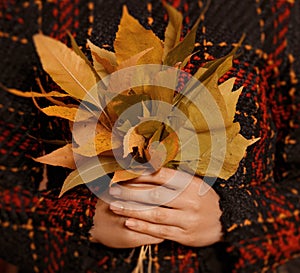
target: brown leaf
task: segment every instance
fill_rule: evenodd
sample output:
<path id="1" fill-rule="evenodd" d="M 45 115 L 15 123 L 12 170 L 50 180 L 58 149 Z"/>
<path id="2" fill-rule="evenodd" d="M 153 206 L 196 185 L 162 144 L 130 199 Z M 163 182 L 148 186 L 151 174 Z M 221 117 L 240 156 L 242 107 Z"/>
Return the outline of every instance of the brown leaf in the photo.
<path id="1" fill-rule="evenodd" d="M 72 148 L 72 144 L 68 144 L 63 147 L 56 150 L 49 154 L 39 157 L 35 159 L 34 160 L 40 163 L 56 166 L 67 167 L 65 168 L 75 169 L 76 167 L 73 154 Z"/>

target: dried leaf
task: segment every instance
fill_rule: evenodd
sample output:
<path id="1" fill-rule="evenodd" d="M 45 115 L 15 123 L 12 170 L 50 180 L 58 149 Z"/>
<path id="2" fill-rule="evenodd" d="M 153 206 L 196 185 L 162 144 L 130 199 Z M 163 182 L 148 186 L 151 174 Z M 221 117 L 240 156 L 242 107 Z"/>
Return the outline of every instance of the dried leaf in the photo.
<path id="1" fill-rule="evenodd" d="M 52 38 L 45 36 L 42 34 L 35 34 L 33 38 L 35 45 L 44 69 L 62 89 L 75 98 L 79 99 L 83 99 L 89 91 L 96 83 L 96 81 L 92 71 L 85 61 L 77 55 L 77 54 L 62 43 Z"/>
<path id="2" fill-rule="evenodd" d="M 125 133 L 129 130 L 130 130 L 130 129 L 132 126 L 131 122 L 128 120 L 124 120 L 126 121 L 116 128 L 120 131 L 120 132 Z"/>
<path id="3" fill-rule="evenodd" d="M 230 178 L 231 176 L 235 174 L 239 166 L 240 161 L 244 157 L 247 147 L 255 143 L 259 139 L 249 140 L 245 139 L 242 135 L 238 134 L 233 140 L 233 141 L 227 144 L 227 148 L 226 155 L 224 161 L 220 162 L 217 158 L 210 158 L 200 159 L 196 172 L 197 175 L 201 176 L 218 177 L 226 180 Z M 207 168 L 210 161 L 210 164 L 214 164 L 215 161 L 218 166 L 222 162 L 222 167 L 219 171 L 219 168 L 214 169 L 212 168 L 209 172 Z"/>
<path id="4" fill-rule="evenodd" d="M 247 147 L 250 146 L 259 140 L 261 138 L 259 138 L 248 140 L 245 138 L 240 134 L 238 134 L 231 142 L 227 143 L 227 147 L 225 159 L 219 177 L 226 180 L 230 178 L 233 174 L 235 174 L 238 168 L 240 162 L 245 155 Z"/>
<path id="5" fill-rule="evenodd" d="M 93 181 L 104 176 L 109 173 L 112 173 L 121 168 L 116 160 L 112 157 L 102 157 L 101 160 L 96 157 L 91 158 L 77 169 L 70 173 L 64 182 L 59 197 L 61 197 L 64 193 L 73 188 L 79 185 L 85 184 Z"/>
<path id="6" fill-rule="evenodd" d="M 36 97 L 34 98 L 52 97 L 66 97 L 70 96 L 68 94 L 64 94 L 56 91 L 53 91 L 46 93 L 45 94 L 31 91 L 25 92 L 20 90 L 8 88 L 4 90 L 6 90 L 11 93 L 18 96 L 23 97 L 29 98 Z"/>
<path id="7" fill-rule="evenodd" d="M 226 106 L 227 111 L 228 121 L 233 121 L 235 114 L 236 110 L 236 106 L 240 95 L 243 89 L 243 87 L 241 87 L 237 90 L 233 92 L 232 93 L 233 86 L 235 82 L 236 78 L 231 78 L 229 79 L 220 85 L 219 84 L 219 89 L 224 99 Z"/>
<path id="8" fill-rule="evenodd" d="M 162 139 L 163 132 L 165 128 L 165 126 L 162 122 L 160 125 L 149 140 L 149 145 L 150 145 L 155 142 L 160 142 Z"/>
<path id="9" fill-rule="evenodd" d="M 227 179 L 233 175 L 236 171 L 242 158 L 244 157 L 247 147 L 254 143 L 259 139 L 248 140 L 239 134 L 240 128 L 239 123 L 233 123 L 232 126 L 226 129 L 226 145 L 224 146 L 222 141 L 212 146 L 212 132 L 214 135 L 215 140 L 223 139 L 224 131 L 220 130 L 219 131 L 202 133 L 197 135 L 200 151 L 200 156 L 195 158 L 190 146 L 186 146 L 185 149 L 190 149 L 190 157 L 188 152 L 184 151 L 184 156 L 179 159 L 182 163 L 178 166 L 182 170 L 190 172 L 199 176 L 218 177 L 223 179 Z M 178 160 L 177 156 L 174 160 Z"/>
<path id="10" fill-rule="evenodd" d="M 159 169 L 175 158 L 178 152 L 179 146 L 179 141 L 175 132 L 172 132 L 165 138 L 160 142 L 156 141 L 152 142 L 148 147 L 148 149 L 146 155 L 150 164 L 151 164 L 155 171 Z"/>
<path id="11" fill-rule="evenodd" d="M 138 134 L 142 135 L 147 138 L 151 137 L 157 129 L 161 126 L 161 122 L 156 120 L 148 120 L 150 121 L 146 121 L 140 124 L 136 127 L 136 130 Z"/>
<path id="12" fill-rule="evenodd" d="M 39 157 L 35 159 L 34 160 L 40 163 L 56 166 L 67 167 L 65 168 L 75 169 L 76 167 L 73 154 L 72 148 L 72 144 L 68 144 L 63 147 L 56 150 L 49 154 Z"/>
<path id="13" fill-rule="evenodd" d="M 72 47 L 75 53 L 83 59 L 88 65 L 93 72 L 96 80 L 97 82 L 101 80 L 97 72 L 91 63 L 83 52 L 79 47 L 76 41 L 69 31 L 67 31 L 67 33 L 70 39 Z"/>
<path id="14" fill-rule="evenodd" d="M 111 102 L 111 106 L 112 105 L 114 110 L 117 115 L 118 116 L 122 115 L 121 114 L 132 106 L 136 104 L 137 108 L 135 108 L 135 113 L 137 116 L 141 116 L 143 111 L 143 109 L 141 103 L 141 102 L 146 101 L 150 99 L 148 96 L 143 94 L 139 95 L 131 94 L 133 95 L 126 95 L 120 94 L 116 96 L 115 96 Z"/>
<path id="15" fill-rule="evenodd" d="M 80 110 L 77 108 L 72 107 L 56 106 L 51 106 L 44 108 L 40 108 L 40 110 L 44 113 L 49 116 L 54 116 L 66 119 L 71 121 L 75 121 L 75 120 L 79 122 L 80 121 L 86 120 L 94 116 L 93 115 L 93 114 L 89 112 L 81 110 Z"/>
<path id="16" fill-rule="evenodd" d="M 200 52 L 200 50 L 196 51 L 189 55 L 180 63 L 179 68 L 182 69 L 186 66 L 189 61 L 190 61 L 191 57 Z"/>
<path id="17" fill-rule="evenodd" d="M 153 49 L 153 47 L 146 49 L 140 52 L 135 55 L 124 61 L 119 64 L 118 69 L 119 70 L 132 66 L 136 66 L 141 58 L 147 53 Z"/>
<path id="18" fill-rule="evenodd" d="M 162 71 L 161 71 L 156 74 L 153 79 L 153 86 L 150 87 L 149 94 L 152 100 L 157 100 L 165 102 L 169 104 L 173 104 L 174 94 L 174 89 L 175 91 L 178 84 L 178 79 L 179 78 L 174 75 L 174 70 L 172 69 L 167 69 Z"/>
<path id="19" fill-rule="evenodd" d="M 83 146 L 89 140 L 91 135 L 95 133 L 96 135 L 100 133 L 103 129 L 104 127 L 95 120 L 93 119 L 86 119 L 88 120 L 78 121 L 76 119 L 76 122 L 72 127 L 70 126 L 72 133 L 73 140 L 75 141 L 78 146 Z M 75 127 L 75 131 L 73 130 Z"/>
<path id="20" fill-rule="evenodd" d="M 97 73 L 103 78 L 110 74 L 111 74 L 116 71 L 116 66 L 112 65 L 109 59 L 104 58 L 99 56 L 97 53 L 93 52 L 92 55 L 95 61 L 94 64 L 96 68 Z"/>
<path id="21" fill-rule="evenodd" d="M 163 65 L 173 66 L 177 63 L 179 62 L 183 62 L 187 56 L 188 57 L 191 54 L 194 49 L 196 36 L 197 29 L 199 24 L 201 20 L 200 16 L 190 31 L 184 38 L 181 42 L 178 43 L 174 48 L 170 50 L 164 59 Z"/>
<path id="22" fill-rule="evenodd" d="M 182 14 L 173 7 L 170 5 L 164 2 L 163 4 L 167 11 L 168 12 L 169 20 L 165 33 L 164 48 L 163 59 L 166 59 L 165 58 L 170 51 L 172 49 L 177 45 L 180 39 L 182 24 L 183 18 Z"/>
<path id="23" fill-rule="evenodd" d="M 95 136 L 95 137 L 90 138 L 82 145 L 77 148 L 73 148 L 73 151 L 83 156 L 90 157 L 96 156 L 104 152 L 109 151 L 113 149 L 119 148 L 120 144 L 114 139 L 112 139 L 112 133 L 106 129 L 101 125 L 98 125 L 103 127 L 99 130 L 99 131 Z"/>
<path id="24" fill-rule="evenodd" d="M 141 104 L 142 104 L 143 116 L 145 118 L 149 118 L 151 115 L 150 111 L 144 101 L 142 101 Z"/>
<path id="25" fill-rule="evenodd" d="M 106 70 L 102 63 L 97 60 L 96 57 L 97 56 L 101 59 L 106 61 L 107 66 L 109 62 L 110 67 L 116 67 L 117 65 L 116 57 L 114 52 L 109 51 L 99 47 L 95 45 L 89 40 L 88 41 L 88 45 L 91 50 L 93 60 L 93 64 L 95 68 L 95 69 L 102 79 L 103 79 L 109 74 Z"/>
<path id="26" fill-rule="evenodd" d="M 129 154 L 133 152 L 135 147 L 139 148 L 138 149 L 138 152 L 141 157 L 143 156 L 143 152 L 145 144 L 145 138 L 141 135 L 136 132 L 135 127 L 132 127 L 126 134 L 123 139 L 123 158 L 127 157 Z"/>
<path id="27" fill-rule="evenodd" d="M 129 14 L 126 5 L 123 8 L 123 14 L 120 22 L 119 29 L 116 35 L 116 38 L 114 42 L 114 47 L 116 54 L 118 64 L 121 64 L 122 62 L 127 60 L 131 57 L 145 50 L 153 47 L 153 50 L 144 55 L 140 60 L 139 64 L 160 64 L 162 59 L 163 51 L 163 45 L 159 38 L 150 30 L 146 30 L 138 21 Z"/>
<path id="28" fill-rule="evenodd" d="M 134 179 L 142 175 L 142 171 L 130 170 L 116 170 L 110 184 L 111 185 L 115 183 L 122 182 Z"/>

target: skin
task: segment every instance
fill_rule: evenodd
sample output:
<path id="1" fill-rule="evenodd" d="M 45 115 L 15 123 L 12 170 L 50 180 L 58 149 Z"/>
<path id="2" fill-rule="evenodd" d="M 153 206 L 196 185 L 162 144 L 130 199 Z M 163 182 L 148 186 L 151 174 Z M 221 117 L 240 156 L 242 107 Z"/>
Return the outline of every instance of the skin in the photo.
<path id="1" fill-rule="evenodd" d="M 162 242 L 164 240 L 171 240 L 187 246 L 198 247 L 210 245 L 219 241 L 222 239 L 222 229 L 220 221 L 221 211 L 219 207 L 219 197 L 215 191 L 204 183 L 200 178 L 192 176 L 186 173 L 166 168 L 162 168 L 159 172 L 149 175 L 145 175 L 130 181 L 124 185 L 116 185 L 110 188 L 109 194 L 112 198 L 109 199 L 110 205 L 103 201 L 99 200 L 96 209 L 96 214 L 94 218 L 94 228 L 91 233 L 95 241 L 111 247 L 119 248 L 132 247 L 148 244 L 154 244 Z"/>

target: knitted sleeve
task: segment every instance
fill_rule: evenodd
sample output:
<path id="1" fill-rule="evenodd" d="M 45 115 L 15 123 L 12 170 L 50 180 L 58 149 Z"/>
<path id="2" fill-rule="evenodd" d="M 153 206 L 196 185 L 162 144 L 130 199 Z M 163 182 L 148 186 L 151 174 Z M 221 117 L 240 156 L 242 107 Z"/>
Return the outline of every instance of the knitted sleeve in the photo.
<path id="1" fill-rule="evenodd" d="M 49 121 L 36 110 L 31 100 L 18 97 L 7 93 L 2 85 L 0 92 L 0 257 L 19 266 L 21 272 L 84 272 L 88 266 L 85 262 L 90 250 L 89 231 L 92 225 L 92 220 L 96 199 L 88 190 L 83 187 L 67 194 L 62 198 L 58 199 L 58 189 L 63 180 L 61 175 L 56 171 L 51 174 L 57 184 L 50 190 L 38 191 L 39 183 L 42 179 L 43 166 L 34 162 L 31 158 L 40 155 L 43 147 L 37 139 L 41 137 L 40 132 L 45 130 L 44 137 L 52 138 L 51 131 L 55 125 L 48 123 Z M 38 24 L 42 17 L 38 2 L 32 3 L 20 1 L 18 5 L 12 1 L 0 1 L 0 48 L 0 83 L 8 87 L 20 89 L 25 91 L 36 90 L 35 77 L 33 67 L 36 67 L 36 72 L 41 71 L 32 42 L 32 35 L 38 31 Z M 70 24 L 71 11 L 67 9 L 70 14 L 63 14 L 64 18 Z M 97 251 L 98 259 L 101 260 L 101 251 Z"/>
<path id="2" fill-rule="evenodd" d="M 266 121 L 258 121 L 264 124 L 271 124 L 261 128 L 266 134 L 262 134 L 261 144 L 249 149 L 248 154 L 241 164 L 245 174 L 249 170 L 251 180 L 241 176 L 228 181 L 218 191 L 221 197 L 221 207 L 223 211 L 222 220 L 226 239 L 232 246 L 227 250 L 236 256 L 235 272 L 270 272 L 279 265 L 287 261 L 300 256 L 300 63 L 299 59 L 300 45 L 299 21 L 300 11 L 300 4 L 296 0 L 291 10 L 288 3 L 284 1 L 274 1 L 273 11 L 279 14 L 274 23 L 277 32 L 272 38 L 275 48 L 273 53 L 269 55 L 268 63 L 273 79 L 270 85 L 270 93 L 265 93 L 265 86 L 261 82 L 260 89 L 261 99 L 270 110 L 270 117 L 266 114 L 260 117 Z M 267 139 L 275 138 L 275 145 Z M 266 122 L 271 117 L 271 123 Z M 271 155 L 268 151 L 274 151 Z M 267 72 L 262 70 L 261 74 Z"/>

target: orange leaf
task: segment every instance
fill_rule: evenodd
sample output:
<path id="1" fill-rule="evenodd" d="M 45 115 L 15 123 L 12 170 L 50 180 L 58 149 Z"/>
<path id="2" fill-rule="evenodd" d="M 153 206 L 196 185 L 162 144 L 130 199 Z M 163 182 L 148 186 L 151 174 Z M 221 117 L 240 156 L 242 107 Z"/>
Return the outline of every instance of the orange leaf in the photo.
<path id="1" fill-rule="evenodd" d="M 111 185 L 118 182 L 126 181 L 131 180 L 138 177 L 142 174 L 142 172 L 138 173 L 139 172 L 134 172 L 132 169 L 131 171 L 125 170 L 118 170 L 116 171 L 115 171 L 114 175 L 111 181 Z"/>
<path id="2" fill-rule="evenodd" d="M 63 147 L 56 150 L 49 154 L 39 157 L 35 159 L 34 160 L 40 163 L 56 166 L 67 167 L 65 168 L 75 169 L 76 167 L 74 159 L 74 157 L 71 144 L 68 144 Z"/>

